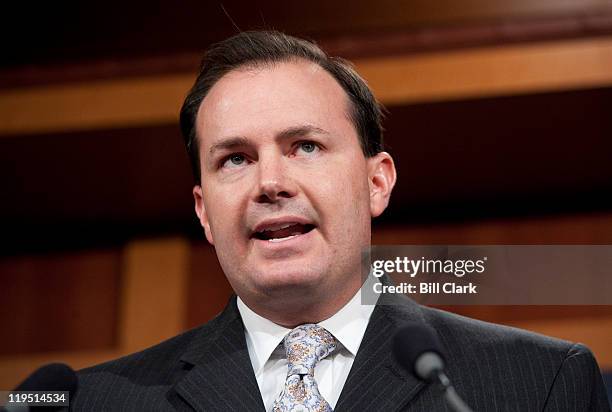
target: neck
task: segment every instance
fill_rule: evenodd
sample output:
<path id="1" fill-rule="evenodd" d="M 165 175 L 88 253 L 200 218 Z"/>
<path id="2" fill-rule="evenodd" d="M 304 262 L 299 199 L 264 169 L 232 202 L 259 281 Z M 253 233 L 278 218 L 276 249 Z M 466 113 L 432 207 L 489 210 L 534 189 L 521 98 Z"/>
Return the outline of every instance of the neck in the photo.
<path id="1" fill-rule="evenodd" d="M 356 287 L 346 288 L 342 291 L 333 291 L 329 295 L 315 300 L 308 293 L 304 293 L 298 296 L 285 297 L 281 298 L 268 298 L 263 300 L 255 299 L 250 299 L 245 296 L 240 297 L 246 305 L 257 314 L 277 324 L 290 329 L 302 324 L 311 323 L 318 323 L 331 317 L 347 304 L 359 289 L 361 285 L 357 283 Z"/>

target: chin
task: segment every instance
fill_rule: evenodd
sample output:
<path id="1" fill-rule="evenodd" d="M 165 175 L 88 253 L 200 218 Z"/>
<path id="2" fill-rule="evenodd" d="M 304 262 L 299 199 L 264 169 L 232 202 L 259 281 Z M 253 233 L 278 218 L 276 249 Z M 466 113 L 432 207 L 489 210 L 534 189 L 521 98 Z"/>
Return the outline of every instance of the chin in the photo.
<path id="1" fill-rule="evenodd" d="M 310 288 L 320 287 L 325 275 L 322 272 L 306 268 L 302 269 L 296 269 L 293 265 L 281 264 L 259 272 L 256 278 L 258 289 L 270 292 L 276 292 L 299 288 L 302 291 L 306 291 Z"/>

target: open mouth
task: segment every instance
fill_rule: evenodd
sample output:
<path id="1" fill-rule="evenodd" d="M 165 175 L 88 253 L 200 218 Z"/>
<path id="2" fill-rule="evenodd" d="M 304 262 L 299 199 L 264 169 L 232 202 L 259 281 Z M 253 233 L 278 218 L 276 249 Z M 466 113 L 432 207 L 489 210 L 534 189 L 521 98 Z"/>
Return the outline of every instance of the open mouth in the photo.
<path id="1" fill-rule="evenodd" d="M 272 242 L 278 242 L 285 241 L 290 239 L 307 233 L 314 229 L 316 227 L 311 224 L 288 223 L 267 227 L 265 229 L 254 232 L 253 237 L 260 240 L 264 240 Z"/>

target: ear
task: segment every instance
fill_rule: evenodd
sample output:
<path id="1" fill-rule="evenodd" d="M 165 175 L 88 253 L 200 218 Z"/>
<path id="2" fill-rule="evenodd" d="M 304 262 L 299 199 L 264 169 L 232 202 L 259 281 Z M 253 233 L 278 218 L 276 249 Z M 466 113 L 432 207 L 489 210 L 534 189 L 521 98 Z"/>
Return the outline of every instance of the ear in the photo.
<path id="1" fill-rule="evenodd" d="M 202 186 L 196 185 L 193 189 L 193 194 L 195 202 L 195 211 L 197 215 L 201 225 L 204 229 L 205 235 L 210 244 L 214 245 L 214 243 L 209 221 L 203 199 Z"/>
<path id="2" fill-rule="evenodd" d="M 370 194 L 370 208 L 371 216 L 374 217 L 381 215 L 387 206 L 394 186 L 396 181 L 396 171 L 392 157 L 386 152 L 381 152 L 367 159 L 368 167 L 368 179 Z"/>

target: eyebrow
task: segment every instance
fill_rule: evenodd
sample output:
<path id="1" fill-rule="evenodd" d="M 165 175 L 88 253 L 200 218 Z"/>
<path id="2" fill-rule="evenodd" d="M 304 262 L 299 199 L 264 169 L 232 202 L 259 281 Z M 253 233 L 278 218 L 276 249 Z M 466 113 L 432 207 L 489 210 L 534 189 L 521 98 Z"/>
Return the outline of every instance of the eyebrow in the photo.
<path id="1" fill-rule="evenodd" d="M 209 150 L 209 153 L 212 155 L 217 151 L 225 149 L 227 150 L 248 145 L 250 141 L 244 137 L 230 137 L 214 144 L 213 144 Z"/>
<path id="2" fill-rule="evenodd" d="M 288 138 L 304 136 L 315 134 L 324 135 L 330 134 L 325 130 L 315 126 L 309 125 L 301 125 L 299 126 L 291 127 L 283 130 L 276 135 L 276 140 L 282 140 Z"/>
<path id="3" fill-rule="evenodd" d="M 324 129 L 311 125 L 301 125 L 299 126 L 289 127 L 277 133 L 275 139 L 278 140 L 283 140 L 290 138 L 305 136 L 314 134 L 323 135 L 328 135 L 329 133 Z M 249 145 L 250 141 L 246 137 L 238 136 L 236 137 L 230 137 L 222 140 L 212 145 L 209 151 L 211 155 L 220 150 L 229 150 Z"/>

